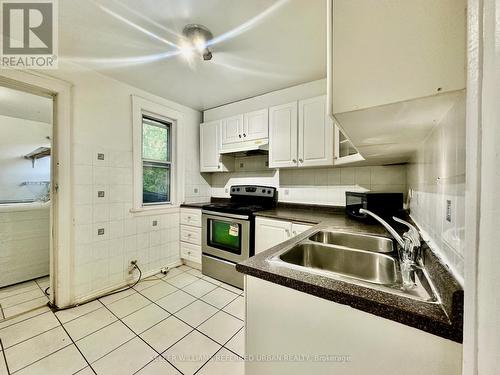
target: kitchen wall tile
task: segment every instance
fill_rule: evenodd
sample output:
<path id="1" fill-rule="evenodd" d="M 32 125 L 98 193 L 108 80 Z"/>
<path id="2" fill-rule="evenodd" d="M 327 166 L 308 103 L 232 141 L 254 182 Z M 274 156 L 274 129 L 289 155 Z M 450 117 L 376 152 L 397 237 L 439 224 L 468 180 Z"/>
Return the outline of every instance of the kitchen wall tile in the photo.
<path id="1" fill-rule="evenodd" d="M 407 169 L 407 181 L 412 193 L 410 206 L 412 217 L 426 236 L 428 236 L 433 249 L 453 271 L 459 279 L 463 282 L 464 254 L 465 240 L 464 236 L 465 214 L 465 92 L 423 143 L 419 147 Z M 449 212 L 451 219 L 446 218 Z"/>

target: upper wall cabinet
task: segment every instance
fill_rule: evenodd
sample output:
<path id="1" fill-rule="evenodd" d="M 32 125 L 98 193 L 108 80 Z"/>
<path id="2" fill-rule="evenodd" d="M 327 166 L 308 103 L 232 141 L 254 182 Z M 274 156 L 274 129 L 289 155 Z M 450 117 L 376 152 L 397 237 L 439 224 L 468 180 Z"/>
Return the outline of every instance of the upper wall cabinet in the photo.
<path id="1" fill-rule="evenodd" d="M 232 160 L 226 156 L 220 155 L 221 131 L 221 121 L 213 121 L 200 124 L 200 172 L 224 172 L 232 170 Z"/>
<path id="2" fill-rule="evenodd" d="M 459 90 L 465 88 L 466 70 L 466 0 L 376 0 L 327 0 L 327 50 L 329 90 L 333 90 L 331 96 L 333 113 L 341 113 L 424 97 L 444 92 Z"/>
<path id="3" fill-rule="evenodd" d="M 295 167 L 334 166 L 335 135 L 333 122 L 327 116 L 325 95 L 272 107 L 269 110 L 270 123 L 269 156 L 269 167 L 274 168 Z"/>
<path id="4" fill-rule="evenodd" d="M 243 120 L 243 115 L 239 115 L 231 117 L 221 120 L 222 132 L 222 144 L 225 145 L 238 142 L 241 142 L 245 135 L 244 133 Z"/>
<path id="5" fill-rule="evenodd" d="M 371 163 L 381 164 L 406 162 L 435 126 L 457 102 L 460 93 L 466 86 L 466 0 L 376 0 L 327 0 L 327 109 L 330 117 L 339 123 L 352 144 Z M 340 146 L 339 153 L 352 152 L 345 141 Z"/>
<path id="6" fill-rule="evenodd" d="M 273 168 L 294 167 L 298 166 L 298 134 L 297 101 L 269 108 L 269 167 Z"/>
<path id="7" fill-rule="evenodd" d="M 243 114 L 243 135 L 246 140 L 254 140 L 268 138 L 268 130 L 269 126 L 268 117 L 268 108 Z"/>
<path id="8" fill-rule="evenodd" d="M 267 147 L 268 141 L 268 108 L 258 110 L 221 119 L 222 144 L 220 149 L 221 153 L 232 153 L 253 150 L 263 147 Z"/>

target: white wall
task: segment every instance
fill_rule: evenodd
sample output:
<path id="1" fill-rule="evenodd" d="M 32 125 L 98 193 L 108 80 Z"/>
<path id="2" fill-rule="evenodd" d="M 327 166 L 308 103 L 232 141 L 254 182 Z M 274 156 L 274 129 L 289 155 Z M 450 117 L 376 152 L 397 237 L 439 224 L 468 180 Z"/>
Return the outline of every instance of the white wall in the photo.
<path id="1" fill-rule="evenodd" d="M 180 193 L 188 200 L 206 200 L 208 196 L 208 184 L 199 173 L 198 139 L 197 134 L 202 113 L 192 109 L 150 94 L 97 73 L 77 66 L 62 64 L 59 70 L 49 72 L 55 77 L 72 83 L 73 141 L 73 246 L 72 251 L 74 259 L 71 290 L 73 302 L 129 281 L 128 266 L 130 259 L 137 259 L 143 273 L 158 270 L 161 266 L 179 262 L 179 212 L 141 216 L 129 213 L 133 205 L 132 186 L 132 129 L 131 96 L 133 94 L 183 113 L 186 128 L 179 130 L 185 132 L 185 144 L 178 145 L 180 149 L 185 150 L 186 170 L 180 172 L 185 174 L 186 190 Z M 97 153 L 104 153 L 104 160 L 97 160 Z M 98 198 L 98 191 L 105 191 L 105 198 Z M 98 229 L 105 229 L 104 235 L 98 235 Z M 152 226 L 155 219 L 159 225 Z M 193 193 L 196 186 L 199 193 Z"/>
<path id="2" fill-rule="evenodd" d="M 29 153 L 40 147 L 49 147 L 51 142 L 45 138 L 52 135 L 52 126 L 51 124 L 0 115 L 0 201 L 9 200 L 33 200 L 38 198 L 46 192 L 46 187 L 43 185 L 29 185 L 21 186 L 22 182 L 33 181 L 50 181 L 50 156 L 37 160 L 33 169 L 31 160 L 24 159 L 24 155 Z"/>
<path id="3" fill-rule="evenodd" d="M 464 270 L 465 200 L 465 92 L 460 97 L 455 104 L 427 138 L 420 146 L 408 168 L 408 182 L 409 188 L 413 189 L 413 197 L 411 201 L 411 213 L 413 218 L 423 231 L 433 248 L 451 268 L 463 283 Z M 447 202 L 451 203 L 451 220 L 447 221 Z"/>

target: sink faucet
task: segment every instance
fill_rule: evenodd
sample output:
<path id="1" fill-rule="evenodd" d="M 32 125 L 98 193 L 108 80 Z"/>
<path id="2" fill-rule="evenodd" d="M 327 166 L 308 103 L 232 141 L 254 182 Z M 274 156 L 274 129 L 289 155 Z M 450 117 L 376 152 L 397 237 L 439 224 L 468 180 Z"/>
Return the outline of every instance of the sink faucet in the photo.
<path id="1" fill-rule="evenodd" d="M 392 219 L 408 227 L 408 231 L 404 233 L 402 237 L 384 220 L 379 216 L 368 210 L 362 208 L 358 210 L 360 213 L 369 215 L 375 219 L 387 229 L 391 235 L 395 238 L 399 245 L 398 250 L 401 266 L 404 287 L 412 287 L 414 283 L 411 270 L 417 263 L 421 256 L 421 244 L 420 235 L 417 229 L 411 224 L 394 216 Z"/>

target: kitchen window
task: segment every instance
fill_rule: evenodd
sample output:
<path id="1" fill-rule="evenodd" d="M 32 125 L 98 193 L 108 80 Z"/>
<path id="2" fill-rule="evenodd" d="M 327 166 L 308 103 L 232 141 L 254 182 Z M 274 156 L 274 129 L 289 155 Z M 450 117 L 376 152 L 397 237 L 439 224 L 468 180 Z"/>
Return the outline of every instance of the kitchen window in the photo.
<path id="1" fill-rule="evenodd" d="M 182 113 L 160 104 L 132 95 L 133 150 L 134 200 L 131 212 L 139 214 L 148 214 L 147 212 L 153 210 L 168 210 L 178 207 L 183 198 L 182 193 L 183 159 L 178 155 L 179 134 L 178 130 L 184 121 Z"/>
<path id="2" fill-rule="evenodd" d="M 150 116 L 142 115 L 142 180 L 143 190 L 142 201 L 144 206 L 171 203 L 172 159 L 171 157 L 172 143 L 171 131 L 173 122 L 156 119 Z"/>

